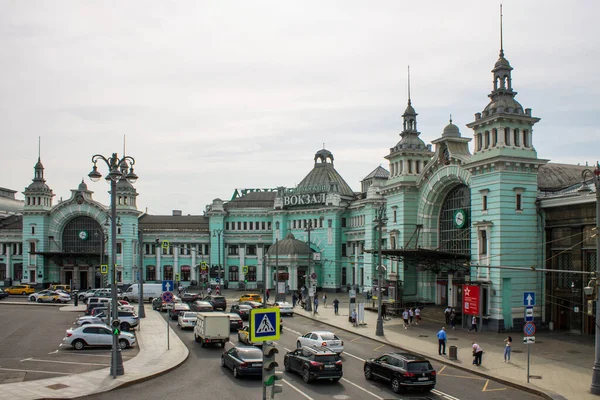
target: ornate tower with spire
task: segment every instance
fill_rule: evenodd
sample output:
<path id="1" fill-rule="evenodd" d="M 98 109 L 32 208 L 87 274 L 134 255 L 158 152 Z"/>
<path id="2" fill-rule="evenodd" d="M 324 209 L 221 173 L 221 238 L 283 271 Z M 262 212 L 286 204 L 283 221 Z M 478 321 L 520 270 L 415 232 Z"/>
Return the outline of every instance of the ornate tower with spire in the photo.
<path id="1" fill-rule="evenodd" d="M 540 239 L 536 204 L 538 167 L 548 161 L 538 159 L 532 141 L 532 127 L 540 119 L 531 116 L 531 109 L 524 109 L 515 98 L 516 94 L 512 86 L 512 68 L 504 54 L 502 31 L 502 8 L 500 14 L 500 55 L 493 68 L 493 90 L 489 95 L 490 101 L 483 111 L 475 114 L 475 121 L 466 125 L 474 131 L 474 152 L 470 160 L 464 166 L 471 174 L 471 247 L 472 251 L 471 262 L 471 280 L 480 282 L 482 287 L 484 311 L 489 317 L 490 329 L 510 329 L 523 320 L 523 313 L 511 313 L 522 305 L 513 294 L 524 291 L 537 291 L 542 294 L 541 282 L 535 272 L 517 271 L 501 267 L 531 267 L 537 265 Z M 541 315 L 541 310 L 535 310 L 535 316 Z"/>

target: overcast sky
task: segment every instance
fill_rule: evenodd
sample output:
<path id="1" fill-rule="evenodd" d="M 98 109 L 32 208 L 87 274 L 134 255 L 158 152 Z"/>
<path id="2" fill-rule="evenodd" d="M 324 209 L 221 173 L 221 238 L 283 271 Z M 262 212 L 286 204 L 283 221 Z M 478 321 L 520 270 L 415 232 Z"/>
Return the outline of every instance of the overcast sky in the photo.
<path id="1" fill-rule="evenodd" d="M 314 154 L 324 146 L 333 153 L 335 167 L 354 190 L 360 190 L 360 181 L 380 164 L 389 169 L 384 157 L 398 141 L 407 99 L 407 65 L 411 70 L 412 101 L 417 113 L 421 138 L 427 143 L 439 137 L 451 114 L 463 136 L 473 138 L 466 126 L 487 104 L 492 85 L 492 69 L 499 52 L 499 2 L 478 0 L 428 1 L 148 1 L 0 1 L 0 129 L 2 141 L 0 186 L 21 191 L 31 182 L 41 136 L 41 155 L 47 181 L 58 199 L 68 197 L 84 177 L 95 198 L 108 205 L 108 186 L 103 180 L 95 184 L 88 180 L 92 154 L 122 153 L 125 134 L 127 154 L 135 157 L 139 208 L 153 214 L 170 214 L 176 208 L 187 214 L 201 214 L 214 197 L 229 200 L 235 188 L 294 187 L 312 168 Z M 514 69 L 512 77 L 518 101 L 542 120 L 534 127 L 533 142 L 539 157 L 565 163 L 592 163 L 600 157 L 598 49 L 600 2 L 594 1 L 504 0 L 504 52 Z"/>

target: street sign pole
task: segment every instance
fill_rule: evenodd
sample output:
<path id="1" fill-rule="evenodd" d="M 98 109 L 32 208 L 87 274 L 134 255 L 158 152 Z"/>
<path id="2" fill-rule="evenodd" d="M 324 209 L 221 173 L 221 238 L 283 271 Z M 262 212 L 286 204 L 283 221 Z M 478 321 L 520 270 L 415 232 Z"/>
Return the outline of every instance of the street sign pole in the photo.
<path id="1" fill-rule="evenodd" d="M 527 353 L 527 383 L 531 382 L 530 381 L 530 351 L 531 345 L 529 342 L 527 345 L 528 352 Z"/>

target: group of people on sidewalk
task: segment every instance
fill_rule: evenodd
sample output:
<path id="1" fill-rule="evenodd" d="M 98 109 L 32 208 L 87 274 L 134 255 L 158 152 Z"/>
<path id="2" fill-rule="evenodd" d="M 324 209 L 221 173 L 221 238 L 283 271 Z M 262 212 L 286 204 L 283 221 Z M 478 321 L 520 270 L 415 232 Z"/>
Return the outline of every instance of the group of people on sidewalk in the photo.
<path id="1" fill-rule="evenodd" d="M 413 308 L 407 308 L 402 312 L 402 316 L 404 324 L 404 328 L 408 330 L 408 326 L 412 325 L 414 320 L 416 325 L 418 325 L 418 323 L 421 319 L 421 311 L 419 307 Z"/>
<path id="2" fill-rule="evenodd" d="M 481 366 L 482 362 L 483 350 L 480 344 L 476 340 L 472 340 L 472 345 L 473 365 Z M 447 335 L 444 326 L 437 332 L 438 344 L 438 355 L 446 355 L 446 351 Z M 512 336 L 507 336 L 504 340 L 505 344 L 504 353 L 504 362 L 510 362 L 511 353 L 512 345 Z"/>

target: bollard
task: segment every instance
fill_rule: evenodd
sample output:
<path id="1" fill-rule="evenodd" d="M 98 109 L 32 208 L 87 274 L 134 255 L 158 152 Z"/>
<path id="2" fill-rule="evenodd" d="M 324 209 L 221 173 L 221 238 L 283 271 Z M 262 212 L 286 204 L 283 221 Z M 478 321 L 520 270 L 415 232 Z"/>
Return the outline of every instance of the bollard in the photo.
<path id="1" fill-rule="evenodd" d="M 449 359 L 452 360 L 457 360 L 457 346 L 451 345 L 453 346 L 449 346 Z"/>
<path id="2" fill-rule="evenodd" d="M 78 293 L 79 292 L 76 291 L 72 292 L 72 296 L 74 296 L 74 306 L 78 306 Z"/>

